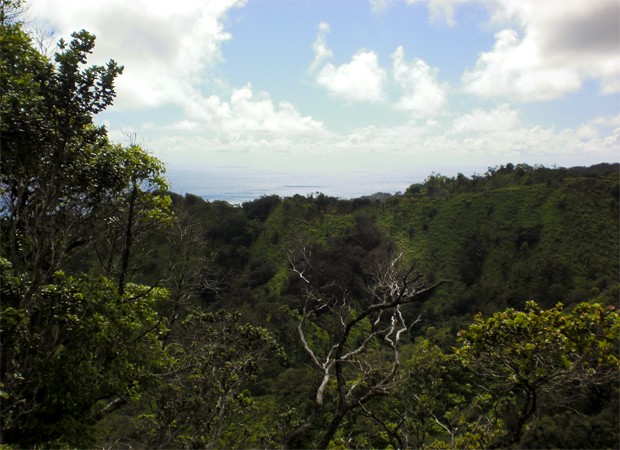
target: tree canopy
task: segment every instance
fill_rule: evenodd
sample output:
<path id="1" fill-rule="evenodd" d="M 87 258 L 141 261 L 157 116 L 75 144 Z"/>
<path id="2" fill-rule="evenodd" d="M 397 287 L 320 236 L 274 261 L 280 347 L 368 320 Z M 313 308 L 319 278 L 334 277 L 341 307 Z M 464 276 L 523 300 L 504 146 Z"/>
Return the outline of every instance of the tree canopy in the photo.
<path id="1" fill-rule="evenodd" d="M 95 116 L 113 104 L 115 81 L 124 71 L 120 64 L 88 65 L 96 37 L 84 30 L 59 43 L 53 56 L 46 56 L 20 21 L 21 0 L 2 0 L 0 14 L 0 442 L 1 448 L 434 448 L 616 448 L 620 440 L 618 412 L 620 317 L 617 308 L 619 269 L 618 164 L 566 169 L 512 164 L 491 168 L 483 175 L 447 177 L 435 173 L 400 196 L 379 194 L 349 201 L 326 196 L 264 197 L 241 206 L 168 192 L 164 164 L 131 138 L 126 144 L 113 143 Z"/>

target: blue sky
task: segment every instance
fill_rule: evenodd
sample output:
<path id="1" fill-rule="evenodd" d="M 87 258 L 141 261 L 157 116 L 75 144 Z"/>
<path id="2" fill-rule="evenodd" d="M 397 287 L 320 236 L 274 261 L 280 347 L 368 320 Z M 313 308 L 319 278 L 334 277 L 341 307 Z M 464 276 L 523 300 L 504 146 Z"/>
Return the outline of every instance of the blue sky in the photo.
<path id="1" fill-rule="evenodd" d="M 53 30 L 57 39 L 84 28 L 97 35 L 97 47 L 91 62 L 102 63 L 112 58 L 126 67 L 118 82 L 116 103 L 97 119 L 108 127 L 111 136 L 122 143 L 127 132 L 135 132 L 142 143 L 169 165 L 173 186 L 183 184 L 172 176 L 177 168 L 241 167 L 307 173 L 413 169 L 412 173 L 439 171 L 448 175 L 482 173 L 487 167 L 510 162 L 566 166 L 618 161 L 620 146 L 620 4 L 615 0 L 279 0 L 178 0 L 174 2 L 155 0 L 29 0 L 31 26 Z"/>

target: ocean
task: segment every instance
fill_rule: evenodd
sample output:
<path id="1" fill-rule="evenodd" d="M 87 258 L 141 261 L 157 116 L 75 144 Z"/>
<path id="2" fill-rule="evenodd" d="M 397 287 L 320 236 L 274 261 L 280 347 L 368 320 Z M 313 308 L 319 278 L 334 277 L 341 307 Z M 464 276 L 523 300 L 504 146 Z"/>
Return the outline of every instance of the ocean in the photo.
<path id="1" fill-rule="evenodd" d="M 266 170 L 244 167 L 215 167 L 211 168 L 169 168 L 167 174 L 172 186 L 172 191 L 181 194 L 191 193 L 210 201 L 221 200 L 234 204 L 239 204 L 272 194 L 287 197 L 297 194 L 305 196 L 321 193 L 343 199 L 355 198 L 380 192 L 393 194 L 405 191 L 411 184 L 422 182 L 428 175 L 427 169 L 413 169 L 397 171 L 391 170 L 374 171 L 370 170 L 344 171 L 340 170 L 302 171 L 288 171 Z"/>

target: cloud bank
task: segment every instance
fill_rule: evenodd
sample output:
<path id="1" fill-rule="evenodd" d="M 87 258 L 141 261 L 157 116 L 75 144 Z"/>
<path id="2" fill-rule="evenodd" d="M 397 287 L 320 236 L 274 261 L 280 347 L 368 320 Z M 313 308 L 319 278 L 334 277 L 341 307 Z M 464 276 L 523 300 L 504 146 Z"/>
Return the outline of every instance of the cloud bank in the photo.
<path id="1" fill-rule="evenodd" d="M 493 38 L 449 83 L 443 76 L 443 67 L 436 67 L 411 51 L 412 43 L 403 41 L 387 50 L 358 45 L 340 55 L 329 46 L 333 26 L 320 18 L 308 25 L 309 40 L 290 50 L 309 54 L 298 83 L 311 99 L 327 107 L 311 109 L 297 96 L 297 101 L 254 87 L 250 71 L 246 80 L 232 86 L 219 69 L 226 64 L 226 44 L 236 38 L 230 31 L 230 17 L 247 7 L 246 0 L 180 0 L 174 6 L 161 0 L 88 0 L 31 0 L 31 16 L 66 38 L 72 30 L 84 28 L 99 36 L 93 62 L 102 63 L 112 57 L 127 67 L 118 81 L 117 98 L 112 112 L 145 118 L 140 129 L 157 155 L 169 161 L 181 158 L 188 162 L 206 163 L 219 155 L 246 155 L 258 164 L 266 154 L 377 154 L 398 160 L 398 155 L 412 155 L 428 161 L 479 161 L 485 164 L 513 161 L 557 162 L 615 158 L 620 147 L 620 115 L 600 113 L 572 128 L 531 124 L 523 114 L 529 106 L 559 100 L 594 83 L 601 97 L 620 94 L 620 4 L 615 0 L 567 0 L 560 2 L 529 0 L 404 0 L 408 7 L 425 6 L 432 28 L 459 27 L 460 12 L 472 4 L 486 13 L 486 22 L 479 25 Z M 366 123 L 335 127 L 329 119 L 340 113 L 366 115 Z M 370 0 L 369 10 L 380 16 L 397 0 Z M 393 117 L 392 122 L 377 120 L 383 115 Z M 340 108 L 336 114 L 325 110 L 329 107 Z"/>

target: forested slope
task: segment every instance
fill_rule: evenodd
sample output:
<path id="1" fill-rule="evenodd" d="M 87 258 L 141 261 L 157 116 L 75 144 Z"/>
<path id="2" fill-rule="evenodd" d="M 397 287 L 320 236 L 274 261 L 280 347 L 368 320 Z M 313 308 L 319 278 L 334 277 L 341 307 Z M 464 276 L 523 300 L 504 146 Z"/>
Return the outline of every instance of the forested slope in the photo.
<path id="1" fill-rule="evenodd" d="M 265 197 L 239 206 L 206 202 L 193 196 L 172 196 L 176 205 L 201 221 L 215 267 L 230 281 L 219 289 L 203 292 L 201 305 L 207 309 L 238 308 L 247 320 L 270 329 L 287 351 L 286 368 L 276 369 L 261 383 L 272 407 L 279 409 L 278 403 L 301 395 L 296 404 L 307 404 L 317 382 L 304 368 L 308 357 L 300 346 L 296 328 L 304 294 L 298 277 L 291 270 L 297 255 L 307 251 L 321 261 L 321 279 L 325 286 L 338 285 L 353 296 L 363 296 L 361 286 L 368 281 L 367 264 L 379 255 L 397 257 L 406 266 L 413 264 L 429 283 L 443 281 L 430 298 L 405 309 L 409 317 L 420 319 L 410 331 L 410 342 L 416 346 L 434 343 L 437 356 L 452 350 L 459 330 L 467 327 L 477 312 L 487 316 L 512 308 L 522 310 L 529 299 L 551 309 L 559 302 L 570 306 L 592 299 L 613 305 L 617 303 L 619 263 L 618 164 L 603 164 L 587 168 L 554 169 L 507 164 L 480 176 L 447 178 L 433 173 L 423 184 L 412 185 L 405 194 L 341 200 L 324 196 Z M 584 446 L 592 438 L 593 425 L 582 425 L 591 431 L 578 438 L 536 430 L 546 436 L 542 441 L 532 440 L 532 434 L 518 437 L 532 445 Z M 363 441 L 359 445 L 387 445 L 395 440 Z M 610 441 L 615 443 L 617 428 L 608 422 Z M 553 429 L 553 420 L 546 418 L 547 425 Z M 491 441 L 479 441 L 477 445 L 490 445 Z M 575 420 L 564 416 L 557 420 Z M 354 435 L 362 430 L 354 427 Z"/>
<path id="2" fill-rule="evenodd" d="M 422 271 L 452 281 L 435 295 L 430 313 L 451 316 L 477 312 L 494 312 L 509 306 L 520 307 L 527 300 L 535 299 L 550 307 L 559 301 L 571 304 L 592 296 L 614 284 L 618 278 L 618 165 L 607 165 L 592 169 L 586 177 L 577 170 L 534 168 L 522 165 L 517 169 L 523 173 L 517 180 L 511 179 L 513 173 L 493 170 L 478 179 L 478 187 L 461 187 L 459 192 L 450 186 L 433 193 L 429 187 L 441 176 L 431 176 L 425 184 L 412 186 L 407 193 L 382 200 L 338 200 L 320 195 L 316 198 L 296 197 L 280 200 L 265 198 L 243 206 L 245 211 L 264 203 L 269 210 L 260 224 L 250 221 L 260 232 L 249 247 L 250 254 L 268 262 L 279 271 L 269 285 L 277 293 L 285 281 L 287 252 L 292 252 L 301 241 L 314 241 L 326 244 L 329 238 L 355 232 L 364 234 L 363 226 L 354 224 L 373 222 L 392 241 L 409 262 L 416 261 Z M 537 172 L 545 172 L 545 179 L 536 180 Z M 447 185 L 456 185 L 458 180 L 444 179 Z M 460 176 L 461 184 L 473 182 Z"/>
<path id="3" fill-rule="evenodd" d="M 74 34 L 69 42 L 61 41 L 53 58 L 43 54 L 20 20 L 21 1 L 3 1 L 0 10 L 0 424 L 0 448 L 616 448 L 620 445 L 618 412 L 620 316 L 617 308 L 619 263 L 619 164 L 564 169 L 507 164 L 480 175 L 449 177 L 433 174 L 401 195 L 380 194 L 345 201 L 325 196 L 264 197 L 238 206 L 168 192 L 164 164 L 131 139 L 125 146 L 110 141 L 106 128 L 96 125 L 95 116 L 114 102 L 114 80 L 124 69 L 112 60 L 103 66 L 86 64 L 96 38 L 84 30 Z"/>

